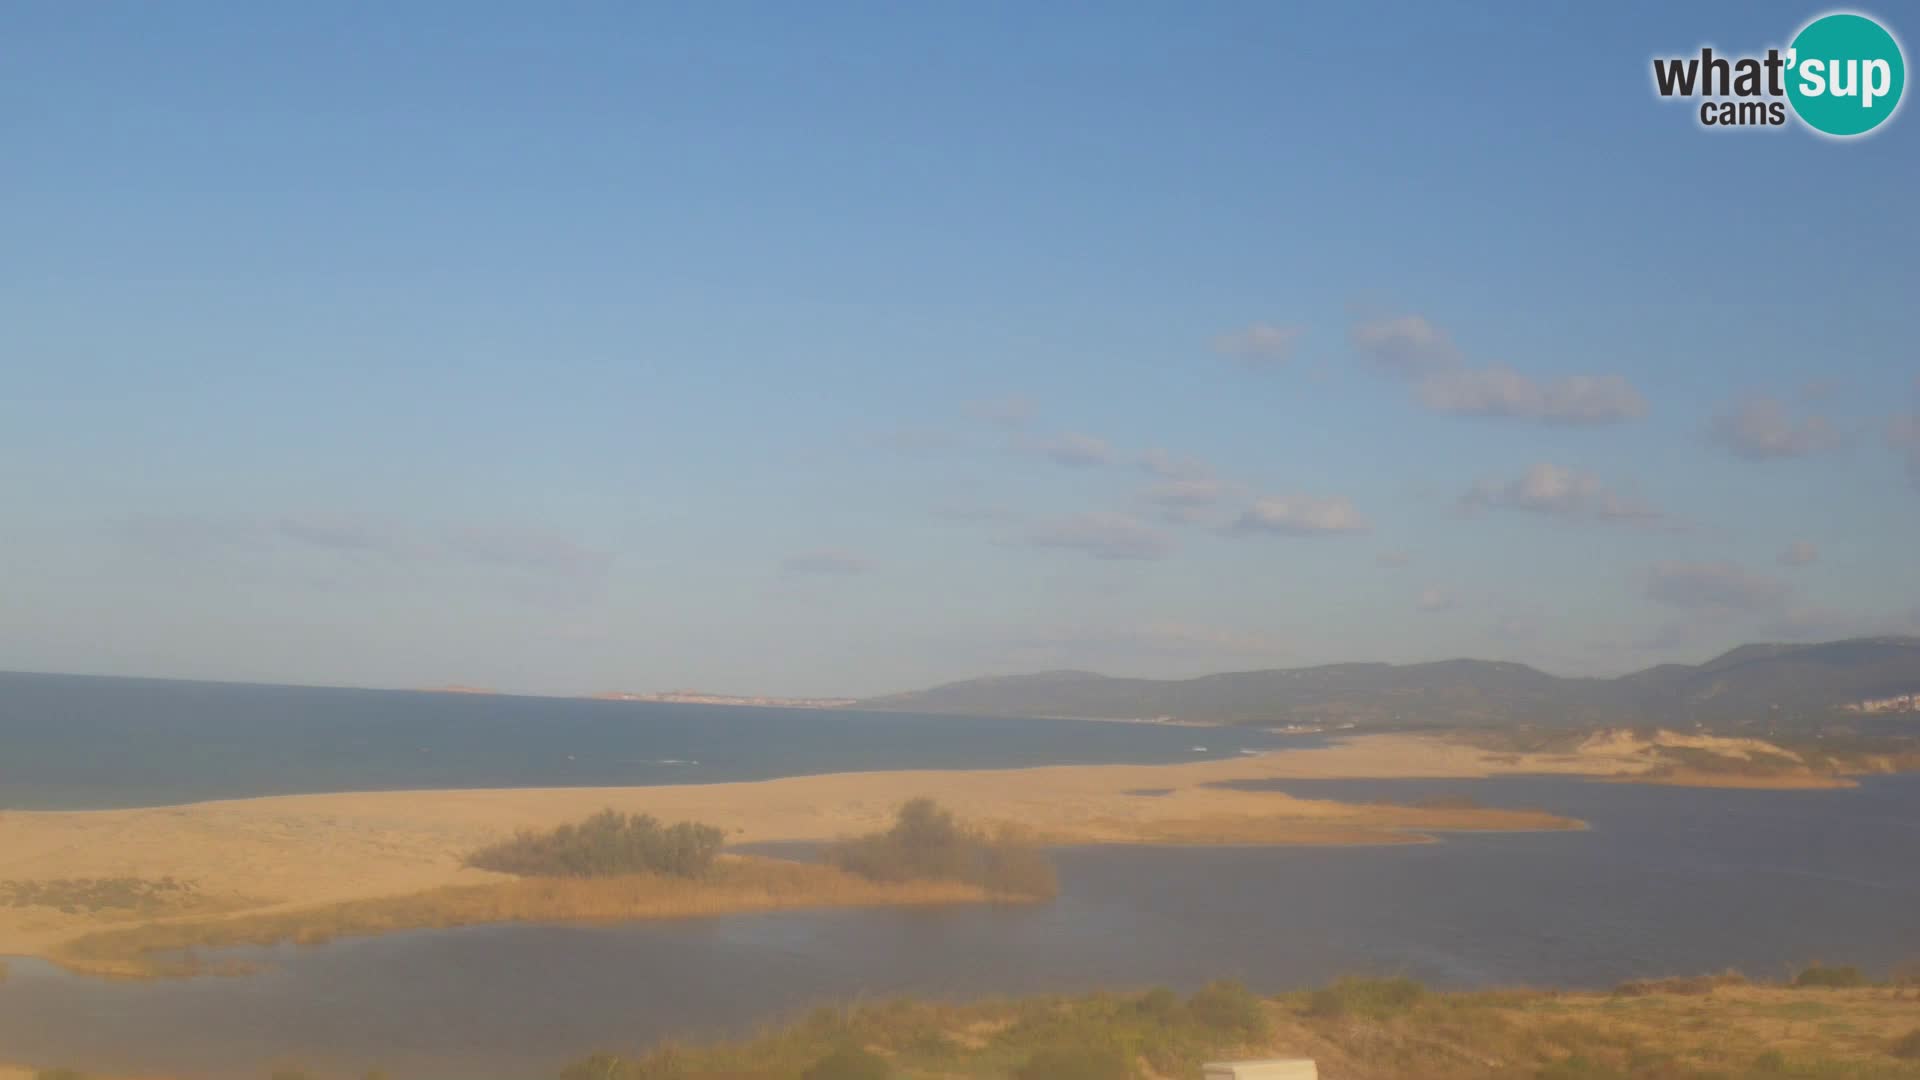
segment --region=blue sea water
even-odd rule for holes
[[[911,768],[990,768],[1061,763],[1141,763],[1234,755],[1240,751],[1311,742],[1252,730],[1209,730],[1086,721],[968,718],[841,710],[804,710],[0,673],[0,809],[83,809],[174,804],[212,799],[315,792],[496,787],[609,786],[716,782],[835,772]]]

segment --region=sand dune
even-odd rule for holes
[[[1008,770],[872,772],[799,777],[759,782],[645,787],[415,791],[284,796],[145,809],[0,813],[0,882],[168,876],[192,883],[196,892],[168,911],[62,910],[48,906],[0,907],[0,954],[42,954],[54,943],[102,928],[221,913],[256,913],[502,879],[461,865],[465,852],[524,827],[548,827],[607,807],[716,824],[736,843],[828,840],[881,827],[901,802],[929,794],[972,821],[1015,824],[1051,843],[1394,843],[1420,840],[1419,829],[1544,829],[1578,827],[1578,823],[1529,811],[1358,806],[1207,786],[1227,780],[1358,777],[1474,777],[1500,773],[1632,774],[1648,767],[1630,746],[1609,746],[1563,755],[1494,754],[1462,744],[1412,736],[1369,736],[1322,748],[1172,765],[1057,766]]]

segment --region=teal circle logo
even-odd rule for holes
[[[1797,116],[1813,129],[1830,136],[1849,137],[1868,133],[1889,118],[1898,106],[1904,86],[1904,58],[1897,40],[1877,22],[1859,14],[1837,13],[1820,17],[1804,27],[1792,41],[1788,56],[1788,97]]]

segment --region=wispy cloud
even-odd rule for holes
[[[1797,418],[1777,399],[1761,395],[1753,395],[1715,416],[1708,424],[1707,432],[1710,441],[1739,457],[1751,461],[1803,457],[1835,448],[1842,441],[1827,418],[1812,414]]]
[[[1354,350],[1376,368],[1411,385],[1417,402],[1429,411],[1458,416],[1524,420],[1547,425],[1588,426],[1618,423],[1644,416],[1648,405],[1639,390],[1623,376],[1578,374],[1547,378],[1530,375],[1503,364],[1470,365],[1445,331],[1418,314],[1365,319],[1353,323],[1349,336]]]
[[[1799,567],[1813,564],[1818,558],[1818,549],[1812,542],[1793,542],[1779,553],[1778,561],[1782,566]]]
[[[1051,519],[1038,523],[1027,531],[1023,541],[1030,546],[1076,550],[1102,560],[1151,560],[1163,558],[1172,553],[1175,546],[1170,539],[1149,525],[1129,515],[1109,512],[1090,512]]]
[[[400,554],[410,548],[395,525],[389,522],[367,518],[301,515],[284,517],[277,522],[276,529],[280,536],[299,544],[335,551],[386,554]]]
[[[1701,563],[1663,562],[1648,568],[1646,579],[1646,595],[1657,602],[1678,608],[1726,611],[1760,611],[1779,608],[1787,598],[1788,589],[1782,582],[1749,572],[1735,564],[1724,562]]]
[[[1634,524],[1645,524],[1662,521],[1663,515],[1639,501],[1614,492],[1593,474],[1541,461],[1530,467],[1522,476],[1504,483],[1482,481],[1460,499],[1462,506],[1470,510],[1494,509],[1520,511],[1559,517]]]
[[[1011,430],[1023,429],[1030,421],[1035,411],[1034,403],[1028,398],[1018,395],[1009,395],[1004,397],[974,402],[968,405],[967,410],[970,415],[998,427]]]
[[[1887,434],[1888,445],[1897,452],[1903,455],[1908,476],[1915,487],[1920,487],[1920,413],[1896,416],[1889,424]]]
[[[1375,558],[1376,565],[1388,569],[1398,569],[1406,566],[1411,562],[1411,557],[1406,551],[1381,551]]]
[[[1098,437],[1076,432],[1070,432],[1043,439],[1035,440],[1027,445],[1031,451],[1057,464],[1073,467],[1092,467],[1113,464],[1117,455],[1110,444]]]
[[[1255,366],[1279,365],[1292,358],[1305,327],[1297,324],[1273,324],[1256,322],[1246,327],[1216,338],[1214,346],[1217,351]]]
[[[497,566],[585,581],[603,577],[611,567],[614,558],[611,552],[581,545],[562,535],[545,529],[503,524],[462,526],[448,531],[445,542],[448,550],[473,560]]]
[[[1420,315],[1403,315],[1391,317],[1363,319],[1350,326],[1349,339],[1354,348],[1382,371],[1404,378],[1410,378],[1459,362],[1459,353],[1445,332]]]
[[[1178,481],[1208,479],[1214,476],[1214,469],[1202,460],[1189,456],[1179,456],[1161,448],[1153,448],[1142,453],[1138,460],[1139,466],[1148,472],[1163,479]]]
[[[781,569],[784,574],[798,576],[816,575],[831,576],[847,576],[867,573],[873,569],[872,561],[863,556],[840,549],[819,549],[794,555],[782,560]]]
[[[1366,533],[1371,527],[1348,498],[1292,495],[1260,498],[1233,523],[1232,531],[1244,533],[1264,533],[1295,536],[1311,536]]]
[[[1418,400],[1432,412],[1468,416],[1524,419],[1544,423],[1576,426],[1609,424],[1642,417],[1648,409],[1643,396],[1623,377],[1616,375],[1574,375],[1543,381],[1498,364],[1476,369],[1462,368],[1429,374],[1417,385]]]
[[[1416,607],[1419,611],[1430,613],[1446,611],[1455,608],[1458,603],[1457,597],[1450,591],[1437,587],[1429,587],[1422,590],[1416,600]]]

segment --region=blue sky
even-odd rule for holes
[[[1649,57],[1780,45],[1819,8],[1800,5],[1172,5],[336,5],[22,3],[0,9],[0,500],[0,668],[399,686],[463,683],[551,693],[679,687],[800,694],[873,693],[975,674],[1067,666],[1155,676],[1357,659],[1507,658],[1577,674],[1704,658],[1741,641],[1920,630],[1920,295],[1919,122],[1906,112],[1867,140],[1824,141],[1801,129],[1710,132],[1650,90]]]

